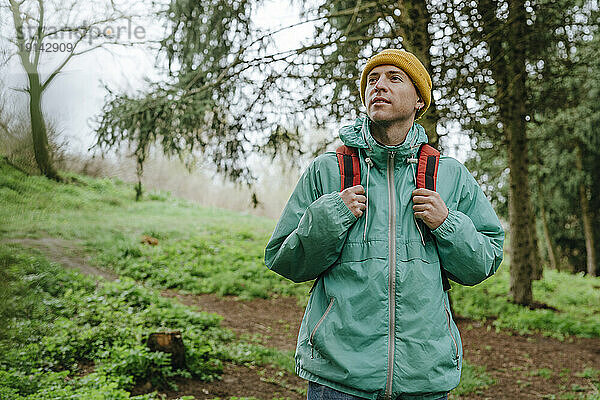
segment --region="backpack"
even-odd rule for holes
[[[435,191],[440,156],[440,152],[436,149],[428,144],[425,143],[421,145],[417,154],[417,173],[416,180],[417,188],[424,188]],[[341,190],[360,184],[360,162],[357,148],[341,145],[336,151],[340,171],[341,183]],[[451,288],[446,272],[440,264],[442,284],[444,292],[450,290]],[[429,228],[421,221],[417,221],[426,233],[428,231],[431,236]]]

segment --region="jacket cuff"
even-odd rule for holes
[[[330,193],[333,197],[334,203],[336,208],[339,213],[342,223],[343,224],[351,224],[355,222],[357,218],[347,206],[342,199],[339,192]]]
[[[437,237],[440,238],[444,238],[448,236],[453,234],[457,229],[461,219],[460,213],[461,212],[449,209],[449,213],[447,217],[441,225],[431,232]]]

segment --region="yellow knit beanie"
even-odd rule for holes
[[[367,82],[367,77],[370,71],[374,68],[381,65],[393,65],[401,69],[410,77],[423,101],[425,105],[417,112],[415,120],[420,118],[429,107],[431,100],[432,81],[429,74],[421,62],[413,54],[403,50],[391,49],[386,49],[370,58],[367,63],[362,72],[360,86],[361,102],[365,105],[365,93]]]

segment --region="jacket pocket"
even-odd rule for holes
[[[315,358],[314,357],[314,337],[317,331],[330,312],[335,302],[335,298],[331,296],[329,304],[327,308],[310,333],[309,337],[308,342],[311,348],[311,359]]]
[[[451,321],[452,321],[451,315],[448,307],[445,298],[443,298],[443,302],[446,315],[447,328],[451,339],[451,343],[452,357],[456,364],[457,369],[460,369],[459,356],[459,349],[457,340],[455,334],[453,333]]]

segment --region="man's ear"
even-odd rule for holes
[[[425,104],[423,100],[419,97],[416,103],[415,108],[419,110],[424,107]]]

